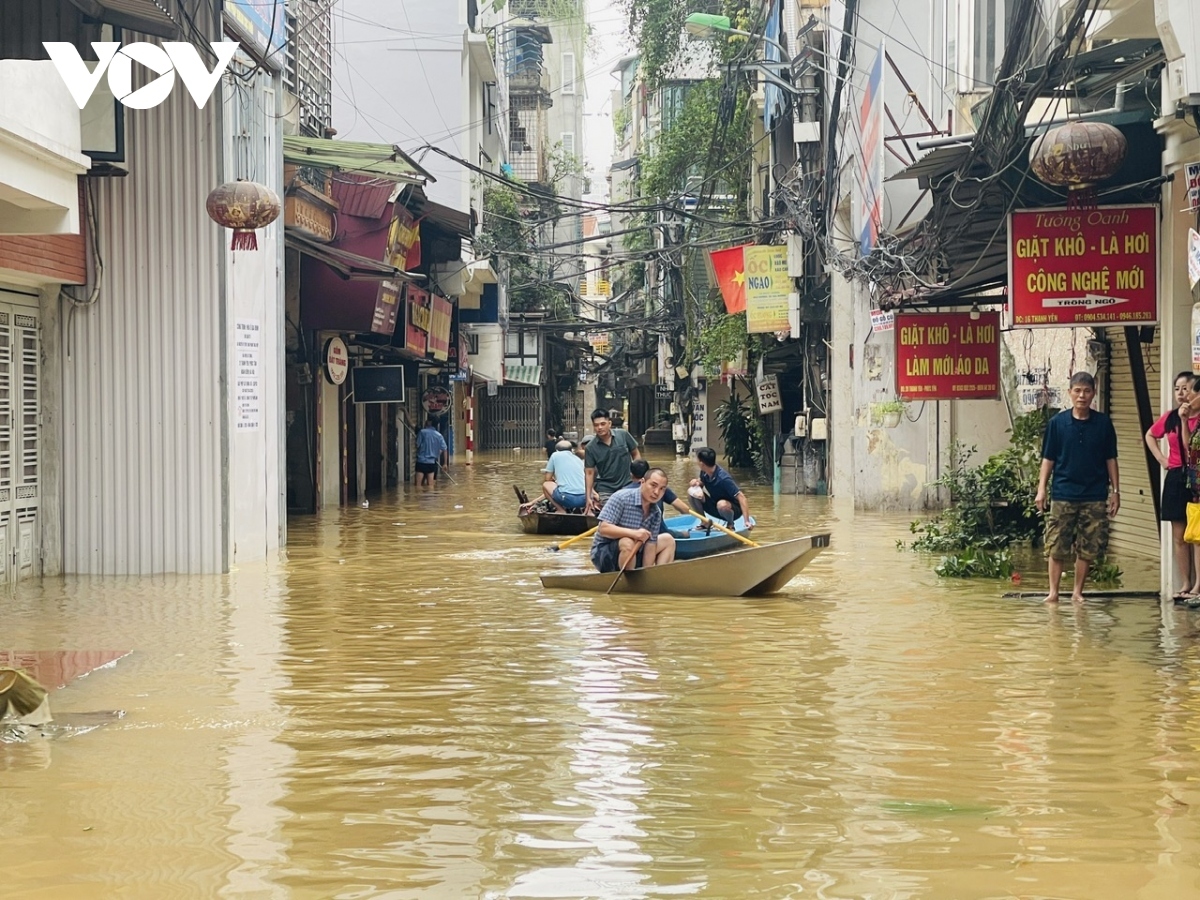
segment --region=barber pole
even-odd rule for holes
[[[465,401],[466,426],[465,433],[466,464],[470,466],[473,462],[474,438],[474,427],[473,382],[469,381],[467,384],[467,397]]]

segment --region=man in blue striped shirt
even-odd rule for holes
[[[659,533],[662,517],[661,501],[667,487],[668,477],[661,468],[651,468],[638,488],[614,492],[598,515],[600,521],[591,550],[591,560],[599,572],[613,572],[629,567],[646,567],[665,564],[674,561],[675,539],[668,533]]]

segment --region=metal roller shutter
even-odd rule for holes
[[[1144,433],[1138,413],[1127,343],[1123,328],[1110,328],[1106,330],[1109,343],[1109,411],[1116,429],[1121,483],[1121,509],[1111,527],[1109,555],[1118,560],[1142,559],[1157,562],[1160,558],[1159,524],[1156,518],[1153,495],[1161,490],[1159,478],[1151,482],[1145,459]],[[1153,415],[1160,413],[1160,348],[1156,329],[1154,343],[1141,345]]]

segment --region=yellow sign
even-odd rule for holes
[[[747,333],[770,333],[788,329],[788,298],[794,287],[788,274],[786,245],[771,246],[747,246],[744,250],[744,266],[747,324]]]

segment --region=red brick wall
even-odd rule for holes
[[[53,281],[71,284],[84,284],[87,279],[86,253],[83,235],[23,235],[19,236],[0,236],[0,267],[36,274]]]
[[[79,178],[79,213],[81,234],[39,235],[0,235],[0,267],[39,275],[49,280],[69,284],[85,284],[87,280],[87,270],[85,237],[87,201],[84,180]]]

